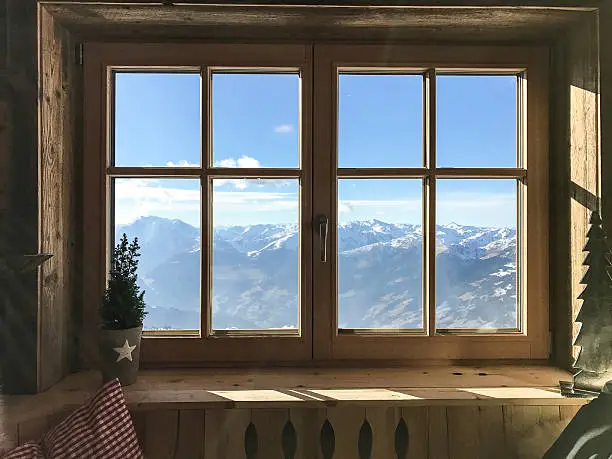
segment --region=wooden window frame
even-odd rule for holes
[[[108,192],[111,178],[200,178],[202,187],[201,220],[201,239],[206,241],[211,239],[210,220],[212,191],[208,180],[215,178],[301,178],[301,201],[300,224],[302,228],[301,242],[300,299],[300,334],[266,333],[211,333],[209,309],[211,279],[207,275],[210,270],[202,269],[201,292],[201,333],[196,335],[161,333],[142,340],[141,359],[144,366],[173,366],[251,362],[265,364],[311,360],[312,354],[311,318],[312,267],[310,246],[311,170],[311,100],[312,68],[310,47],[304,45],[226,44],[122,44],[90,43],[85,45],[85,141],[87,153],[84,160],[85,187],[84,242],[84,265],[88,268],[85,277],[84,302],[91,327],[95,326],[95,307],[91,312],[91,298],[101,298],[105,283],[110,243],[108,229],[111,225]],[[232,169],[212,167],[209,110],[202,110],[202,165],[198,167],[110,167],[111,116],[109,108],[112,102],[111,69],[121,67],[132,69],[145,68],[200,68],[208,72],[215,68],[299,68],[302,78],[300,153],[303,167],[282,169],[266,168],[248,169],[244,168]],[[209,85],[202,84],[202,107],[209,107]],[[210,266],[211,255],[202,245],[203,262]]]
[[[109,67],[170,67],[289,67],[302,69],[302,132],[301,139],[302,169],[255,169],[217,170],[215,174],[249,178],[301,177],[303,190],[300,223],[302,227],[300,336],[266,335],[248,336],[222,335],[204,336],[208,326],[206,288],[202,288],[202,337],[180,338],[169,336],[142,340],[141,360],[144,366],[203,366],[237,362],[263,365],[352,361],[470,361],[492,359],[549,359],[548,253],[548,49],[541,47],[489,46],[417,46],[350,44],[337,45],[315,44],[316,48],[303,44],[176,44],[90,43],[85,45],[85,152],[83,164],[84,176],[84,287],[83,294],[85,333],[97,328],[97,305],[104,289],[109,240],[108,176],[137,177],[203,177],[208,174],[206,163],[200,168],[109,168],[109,162]],[[432,332],[433,316],[428,316],[429,335],[338,334],[335,289],[335,263],[320,266],[313,259],[313,248],[319,243],[312,224],[315,215],[325,214],[330,217],[330,253],[336,254],[336,122],[335,67],[365,66],[388,67],[478,69],[524,69],[527,75],[524,151],[528,151],[523,179],[529,183],[524,220],[526,227],[521,256],[525,262],[522,287],[526,300],[526,317],[522,333],[501,335],[437,334]],[[472,170],[447,168],[433,173],[471,177],[479,175]],[[388,169],[380,174],[401,177],[410,171]],[[430,99],[425,105],[429,121],[436,115]],[[202,223],[207,221],[209,206],[202,202]],[[503,176],[506,171],[487,169],[486,175]],[[210,140],[203,129],[203,152],[208,149]],[[209,225],[202,225],[202,241],[209,237]],[[424,262],[430,265],[435,262],[430,248]],[[435,154],[435,144],[426,143],[427,152]],[[428,121],[428,133],[433,135],[436,126]],[[203,111],[203,126],[207,126],[209,114]],[[424,170],[414,170],[413,175],[423,178]],[[202,286],[210,285],[203,271]],[[209,88],[203,87],[203,101]],[[202,196],[211,196],[208,189]]]
[[[522,164],[527,165],[522,171],[491,168],[416,168],[367,170],[367,177],[396,177],[400,178],[441,176],[473,178],[478,177],[524,177],[525,205],[521,216],[524,229],[520,246],[523,272],[520,295],[527,299],[521,333],[507,334],[435,333],[434,314],[428,314],[427,334],[344,334],[338,332],[337,321],[336,286],[337,275],[335,263],[316,267],[314,272],[315,286],[315,302],[314,357],[319,360],[333,360],[452,361],[483,360],[489,359],[510,360],[520,359],[543,360],[550,358],[550,345],[548,292],[548,49],[543,47],[496,46],[434,46],[370,45],[335,44],[319,47],[315,60],[315,102],[313,110],[318,116],[314,121],[315,142],[313,149],[315,160],[327,165],[323,178],[315,175],[314,213],[330,215],[331,253],[336,253],[337,201],[335,186],[338,177],[337,172],[337,69],[345,67],[417,68],[429,72],[428,84],[435,84],[430,69],[462,69],[476,72],[494,69],[524,71],[523,105]],[[435,275],[435,201],[429,198],[429,208],[425,209],[429,245],[425,250],[424,277],[429,276],[429,288],[423,302],[425,308],[434,292],[432,279]],[[435,100],[425,98],[425,123],[424,148],[428,166],[435,157]],[[364,177],[363,172],[356,169],[342,169],[342,177]],[[428,194],[436,192],[428,185]],[[319,167],[314,174],[321,174]]]

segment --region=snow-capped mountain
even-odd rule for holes
[[[339,325],[348,328],[416,328],[422,326],[423,256],[421,227],[417,225],[388,223],[377,220],[344,223],[338,227],[338,269]],[[296,225],[262,225],[221,227],[213,229],[212,277],[213,327],[219,329],[241,328],[250,329],[295,327],[298,319],[299,233]],[[444,328],[507,328],[516,326],[516,233],[514,229],[464,226],[453,223],[436,227],[436,312],[438,326]],[[144,325],[148,328],[198,328],[201,292],[199,230],[181,221],[146,216],[129,225],[117,227],[117,237],[125,231],[129,238],[138,237],[142,250],[139,274],[149,314]]]

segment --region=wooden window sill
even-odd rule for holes
[[[558,380],[570,380],[570,374],[557,368],[538,366],[489,366],[485,367],[446,366],[415,368],[364,368],[354,369],[307,368],[176,370],[142,370],[136,384],[123,388],[130,410],[186,409],[277,408],[316,408],[350,406],[392,406],[517,405],[583,405],[588,399],[562,397],[558,388]],[[5,396],[3,400],[5,419],[12,423],[74,409],[86,401],[102,383],[98,372],[88,371],[73,374],[45,392],[30,396]]]

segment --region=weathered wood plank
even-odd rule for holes
[[[245,432],[251,420],[251,410],[241,409],[212,409],[206,411],[205,452],[206,459],[223,459],[227,458],[246,459],[244,444]]]
[[[507,450],[505,446],[505,439],[502,406],[480,406],[478,420],[479,446],[479,457],[483,459],[489,458],[504,459],[507,457]]]
[[[585,256],[583,251],[589,226],[591,211],[598,209],[598,199],[600,195],[598,175],[599,167],[599,104],[598,96],[599,82],[597,26],[596,19],[580,24],[574,28],[567,44],[569,81],[566,89],[569,93],[570,125],[570,173],[571,201],[570,208],[571,236],[570,249],[571,263],[570,270],[571,274],[572,322],[574,321],[582,305],[582,301],[577,298],[584,288],[580,282],[584,273],[583,263]],[[574,323],[571,338],[573,343],[580,328],[580,324]],[[573,358],[577,357],[580,348],[573,347]]]
[[[566,425],[575,417],[578,412],[582,407],[583,406],[573,406],[569,405],[567,406],[561,406],[559,407],[560,413],[560,417],[562,421],[565,421]]]
[[[144,455],[149,459],[171,459],[175,457],[178,435],[178,410],[161,410],[147,412],[146,419],[146,436],[144,444]]]
[[[570,242],[570,163],[569,117],[568,60],[566,43],[563,41],[552,47],[551,74],[556,76],[551,79],[551,95],[550,99],[551,127],[549,163],[550,235],[549,255],[550,259],[550,305],[555,305],[551,318],[553,334],[553,361],[562,368],[571,368],[574,360],[572,356],[572,306],[573,302],[572,297]]]
[[[429,459],[449,459],[454,456],[449,454],[448,434],[447,413],[447,407],[428,407],[428,443]]]
[[[38,441],[48,429],[48,422],[47,417],[42,417],[33,419],[18,425],[18,441],[20,445],[29,441]]]
[[[437,38],[486,39],[490,41],[539,39],[551,38],[560,29],[588,12],[561,10],[552,8],[532,9],[516,9],[487,7],[466,9],[450,8],[425,8],[421,5],[408,11],[404,8],[351,7],[347,8],[311,8],[307,6],[283,7],[269,6],[265,8],[242,5],[175,5],[171,8],[155,5],[140,6],[104,5],[73,5],[48,5],[49,10],[61,20],[83,34],[100,33],[102,28],[107,34],[129,35],[137,25],[140,34],[164,36],[183,28],[183,35],[205,34],[213,29],[216,37],[228,37],[227,29],[236,37],[244,37],[241,28],[249,32],[258,31],[258,37],[268,29],[278,34],[294,33],[293,38],[303,38],[317,30],[327,38],[356,36],[359,31],[365,40],[375,37],[389,39],[388,28],[394,28],[393,39],[418,39]],[[284,24],[287,28],[274,27],[275,24]],[[476,7],[483,4],[471,4]]]
[[[372,453],[371,458],[395,458],[395,430],[398,422],[401,417],[402,408],[386,407],[378,408],[366,408],[366,417],[371,427],[373,436]]]
[[[402,408],[402,416],[407,425],[408,429],[409,441],[408,458],[427,458],[429,449],[428,438],[429,440],[429,411],[427,407]]]
[[[44,264],[41,269],[42,288],[40,302],[40,340],[39,390],[44,390],[57,382],[70,372],[74,343],[72,339],[73,329],[71,322],[72,314],[72,274],[74,255],[72,248],[72,199],[74,195],[72,179],[74,175],[72,125],[72,90],[70,78],[72,62],[71,40],[67,33],[57,25],[49,13],[42,7],[41,12],[41,90],[39,100],[41,121],[40,154],[40,189],[45,191],[40,195],[41,252],[53,254],[53,258]]]
[[[507,450],[511,458],[532,459],[541,458],[561,432],[566,422],[561,421],[559,407],[517,406],[503,406],[506,443]]]
[[[176,452],[174,458],[177,459],[195,459],[204,457],[205,449],[205,414],[204,410],[179,410],[178,427],[178,440]]]
[[[146,412],[140,411],[131,411],[131,415],[134,426],[135,431],[140,445],[143,450],[146,443]]]
[[[325,410],[309,408],[306,409],[294,408],[289,409],[289,416],[295,428],[297,437],[297,450],[295,459],[311,459],[318,458],[320,453],[319,440],[321,424],[321,419],[323,419]]]
[[[601,149],[601,189],[606,191],[602,193],[602,213],[607,234],[612,236],[612,196],[609,190],[612,190],[612,130],[609,126],[612,126],[612,55],[607,44],[612,42],[612,4],[608,2],[602,2],[599,18],[600,74],[600,81]]]
[[[33,2],[22,2],[18,0],[7,0],[4,4],[8,20],[6,40],[7,48],[6,69],[8,78],[1,86],[7,89],[11,123],[11,152],[8,170],[11,178],[9,185],[9,207],[4,217],[5,236],[11,243],[6,248],[10,253],[21,254],[38,252],[38,160],[37,149],[38,144],[37,73],[37,4]],[[4,286],[4,291],[10,298],[10,310],[4,305],[4,330],[0,330],[3,340],[4,358],[0,360],[3,367],[4,391],[8,393],[35,393],[38,386],[37,376],[38,288],[36,273],[11,280],[10,287]]]
[[[10,174],[9,175],[10,157],[10,136],[11,126],[9,116],[9,108],[7,102],[0,100],[0,211],[7,211],[9,204],[9,198],[8,194]],[[0,239],[0,251],[6,250],[6,247],[2,246],[7,244],[5,240]]]
[[[335,434],[335,451],[334,458],[359,458],[358,450],[359,432],[366,417],[366,409],[354,406],[350,407],[334,408],[327,409],[327,418],[333,427]]]
[[[462,407],[447,407],[448,446],[449,452],[452,458],[462,459],[475,458],[480,457],[479,440],[479,407],[475,406],[466,406]]]
[[[276,458],[280,459],[283,457],[282,444],[282,431],[289,417],[289,411],[281,409],[255,409],[251,411],[251,418],[257,432],[258,438],[258,457],[264,457],[272,459]]]

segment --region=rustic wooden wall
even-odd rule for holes
[[[75,121],[80,117],[73,107],[77,98],[75,78],[75,48],[70,36],[66,30],[56,25],[52,16],[43,8],[40,12],[40,59],[39,106],[41,115],[39,156],[40,178],[39,183],[40,195],[40,252],[53,253],[53,258],[41,268],[40,321],[39,390],[47,389],[69,373],[72,355],[75,350],[74,331],[72,327],[73,301],[73,274],[75,270],[75,237],[78,226],[75,201],[77,195],[75,183],[75,160]]]
[[[0,232],[4,241],[2,249],[6,252],[22,254],[33,254],[38,252],[38,168],[37,55],[37,38],[36,5],[30,2],[21,2],[17,0],[4,0],[1,5],[4,35],[7,39],[2,48],[3,56],[0,75],[0,98],[7,112],[8,124],[5,124],[1,157],[4,170],[2,177],[6,200],[2,215]],[[33,393],[37,388],[37,315],[38,309],[37,276],[32,274],[11,282],[10,289],[5,286],[4,292],[11,297],[12,308],[3,304],[0,326],[3,356],[1,362],[5,390],[21,390]]]
[[[73,291],[76,215],[74,171],[76,156],[74,152],[78,141],[74,133],[79,117],[72,108],[79,98],[75,92],[74,51],[69,34],[55,23],[52,17],[42,9],[38,28],[37,1],[3,0],[0,4],[0,21],[8,39],[1,44],[0,85],[0,221],[2,235],[0,253],[31,254],[45,252],[55,255],[37,272],[11,281],[9,306],[2,309],[0,328],[2,338],[4,390],[11,393],[32,393],[49,387],[69,373],[74,348],[72,328]]]
[[[602,201],[602,210],[608,235],[612,235],[612,49],[610,45],[612,41],[612,6],[611,2],[606,2],[602,7],[599,19],[600,43],[600,105],[601,115],[600,126],[601,148],[601,177]]]
[[[585,287],[580,284],[584,271],[583,263],[585,255],[583,251],[591,212],[597,209],[600,195],[599,180],[600,141],[599,116],[599,64],[598,21],[596,16],[589,20],[579,23],[568,32],[554,49],[553,58],[553,84],[551,137],[552,141],[550,158],[551,196],[550,208],[551,212],[551,304],[556,309],[552,312],[555,331],[555,354],[557,363],[567,368],[571,367],[579,349],[571,346],[580,328],[574,321],[582,303],[577,297]]]
[[[579,405],[554,406],[500,405],[476,406],[424,406],[397,408],[377,407],[352,407],[317,409],[300,408],[282,409],[237,409],[132,411],[134,423],[141,444],[148,459],[166,458],[187,459],[248,459],[257,457],[268,459],[353,459],[362,458],[389,459],[393,458],[410,459],[539,459],[578,411]],[[18,425],[18,443],[38,438],[42,433],[63,419],[65,412]],[[333,451],[333,455],[323,455],[324,444]],[[330,424],[323,428],[327,420]]]

